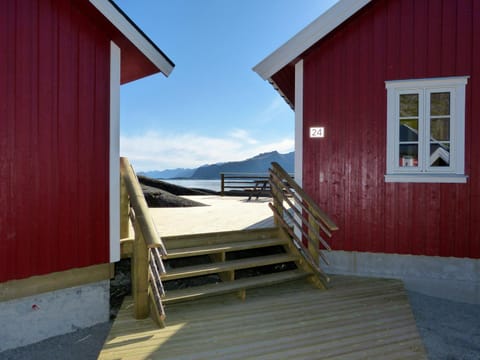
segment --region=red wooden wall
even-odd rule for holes
[[[110,41],[70,1],[40,0],[0,0],[0,282],[109,261],[108,205],[109,87]]]
[[[307,52],[304,57],[304,188],[331,214],[341,229],[334,237],[332,248],[342,250],[480,258],[480,140],[480,0],[375,0]],[[385,183],[386,129],[386,99],[385,80],[457,76],[470,75],[466,91],[466,173],[469,177],[467,184],[441,184]],[[308,126],[326,126],[326,139],[308,139]]]

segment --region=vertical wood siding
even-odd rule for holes
[[[103,35],[68,1],[44,0],[0,1],[0,137],[0,282],[105,262],[109,259],[108,209],[109,89],[109,39]]]
[[[477,158],[480,153],[480,120],[480,14],[480,0],[376,0],[308,51],[304,57],[304,188],[331,214],[341,229],[335,236],[332,247],[343,250],[480,258],[480,162]],[[386,99],[385,80],[457,76],[470,75],[466,91],[466,172],[469,177],[467,184],[441,184],[385,183],[386,129]],[[309,126],[325,126],[326,135],[325,139],[308,139]]]

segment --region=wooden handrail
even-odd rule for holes
[[[279,192],[284,192],[290,196],[294,200],[290,200],[288,196],[284,196],[284,200],[290,207],[299,217],[303,216],[301,212],[297,207],[296,203],[302,203],[302,198],[298,194],[291,190],[287,185],[282,188],[276,184],[283,183],[281,179],[274,173],[272,173],[272,178],[278,181],[272,182],[272,186]],[[303,210],[308,216],[312,218],[328,237],[331,237],[331,231],[314,215],[317,213],[312,212],[308,206],[303,206]],[[328,244],[322,242],[325,247],[330,250]]]
[[[322,252],[320,246],[325,250],[330,251],[331,249],[325,238],[331,238],[332,232],[338,230],[337,226],[333,221],[293,179],[279,164],[274,162],[271,166],[270,171],[270,186],[272,190],[273,203],[269,204],[274,214],[275,222],[293,242],[300,254],[302,254],[311,269],[317,273],[322,274],[321,279],[324,283],[329,278],[322,272],[319,265],[319,260],[321,259],[328,264],[328,260]]]
[[[125,185],[127,189],[131,205],[135,212],[136,221],[138,222],[146,243],[149,248],[160,248],[162,253],[167,253],[161,239],[156,231],[155,226],[149,213],[147,204],[140,185],[132,167],[130,165],[127,158],[122,157],[120,160],[121,162],[121,172],[125,181]]]
[[[315,213],[316,217],[317,217],[327,226],[330,231],[334,231],[338,230],[338,227],[323,210],[321,210],[318,206],[313,200],[295,181],[278,163],[274,162],[271,164],[273,169],[279,176],[281,178],[285,179],[285,182],[289,184],[291,188],[295,191],[302,200],[309,204],[310,210]]]
[[[295,233],[293,229],[286,220],[285,217],[281,216],[280,212],[269,202],[269,206],[273,212],[275,217],[285,229],[294,240],[294,245],[298,248],[303,252],[305,248],[300,245],[302,242],[301,237]],[[313,259],[310,254],[306,254],[305,258],[310,264],[313,268],[318,268],[318,262]],[[320,251],[320,257],[328,264],[329,264],[328,260]],[[288,212],[285,212],[291,220],[294,216]],[[301,228],[301,232],[304,236],[308,236],[306,232]]]
[[[165,314],[160,296],[164,295],[163,288],[159,275],[165,272],[161,257],[167,255],[165,247],[156,229],[149,212],[148,207],[138,180],[127,158],[120,158],[121,181],[121,208],[122,224],[128,223],[128,216],[134,229],[134,236],[132,250],[131,274],[132,278],[132,293],[134,301],[134,316],[138,319],[146,318],[150,314],[159,325],[164,327]],[[123,235],[128,234],[128,230],[123,230]]]

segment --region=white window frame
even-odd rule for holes
[[[466,183],[467,177],[464,172],[465,144],[465,89],[469,76],[405,80],[385,81],[387,92],[387,140],[386,169],[385,182],[455,183]],[[450,93],[450,163],[448,167],[430,167],[425,161],[429,152],[429,137],[424,134],[430,134],[429,105],[430,93],[439,91]],[[399,104],[400,94],[419,93],[419,153],[418,166],[413,167],[401,167],[399,163]]]

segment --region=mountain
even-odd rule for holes
[[[228,162],[202,166],[198,168],[190,169],[181,168],[175,169],[169,169],[160,171],[156,170],[152,171],[139,172],[140,175],[155,179],[173,179],[177,178],[188,179],[220,179],[220,173],[267,173],[271,163],[276,162],[280,164],[288,173],[294,173],[294,151],[283,155],[274,150],[273,152],[263,153],[248,159],[241,161]]]
[[[276,162],[280,164],[287,172],[292,173],[294,172],[294,151],[286,154],[281,154],[276,151],[264,153],[242,161],[229,162],[203,166],[197,169],[191,176],[192,179],[220,179],[220,173],[267,173],[271,163]]]
[[[196,168],[190,169],[182,168],[179,168],[175,169],[169,169],[161,171],[157,170],[141,172],[139,172],[139,174],[150,178],[159,179],[190,178],[196,170]]]

